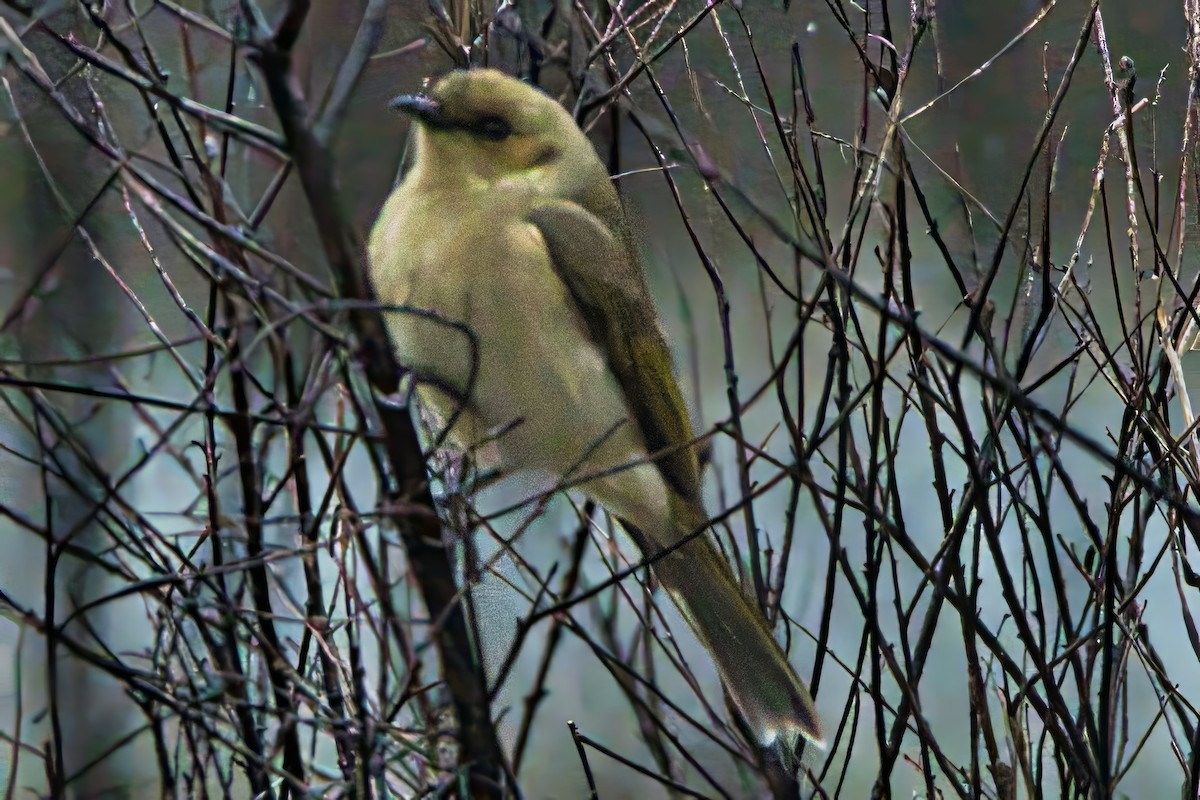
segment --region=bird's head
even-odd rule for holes
[[[416,118],[420,127],[418,166],[427,169],[462,171],[489,182],[526,177],[555,195],[569,195],[572,182],[608,179],[591,145],[567,111],[554,100],[532,86],[490,68],[452,72],[437,82],[427,93],[401,96],[392,101],[392,105]]]

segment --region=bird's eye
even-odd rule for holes
[[[508,122],[499,116],[486,116],[479,120],[477,124],[477,130],[480,136],[491,141],[501,141],[509,137],[512,133],[512,129]]]

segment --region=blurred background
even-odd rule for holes
[[[1194,82],[1200,10],[1181,0],[976,3],[866,2],[567,4],[318,3],[263,57],[262,30],[281,30],[303,4],[0,4],[0,463],[0,776],[9,796],[250,796],[256,758],[273,792],[295,791],[284,776],[298,751],[314,796],[430,796],[459,787],[454,712],[430,613],[404,543],[382,509],[388,427],[375,420],[346,292],[295,131],[283,124],[272,69],[310,105],[299,114],[327,151],[352,254],[405,166],[410,124],[387,103],[455,65],[489,63],[533,79],[572,107],[617,177],[698,431],[714,433],[707,503],[723,545],[745,570],[756,553],[771,588],[768,610],[799,674],[814,681],[828,746],[806,749],[802,796],[1193,796],[1200,775],[1194,690],[1200,644],[1190,613],[1197,460],[1187,388],[1193,371],[1196,203]],[[637,550],[596,511],[588,527],[579,498],[516,479],[485,481],[451,452],[429,454],[444,537],[502,751],[525,798],[587,797],[588,779],[568,723],[621,759],[583,743],[598,797],[771,797],[724,703],[712,667],[673,607],[643,594],[644,571],[553,614],[535,615],[638,561]]]

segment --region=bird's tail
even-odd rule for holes
[[[786,762],[792,758],[801,737],[823,747],[823,738],[814,704],[805,684],[797,677],[757,605],[738,585],[729,566],[705,533],[699,535],[678,549],[655,561],[651,568],[711,656],[724,685],[739,712],[764,749],[775,749]],[[679,529],[671,541],[677,541],[703,523],[702,513],[676,513]]]

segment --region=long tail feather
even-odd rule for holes
[[[655,562],[653,568],[657,577],[713,659],[723,683],[744,720],[764,748],[779,748],[779,756],[788,761],[802,737],[823,747],[823,738],[814,703],[804,683],[798,678],[754,601],[738,585],[727,563],[706,536],[702,535]],[[702,522],[700,513],[675,513],[678,530],[658,541],[664,544],[680,540]],[[638,532],[637,537],[646,540],[645,532]],[[644,549],[654,547],[647,541],[643,542]],[[696,526],[687,523],[698,518]]]

